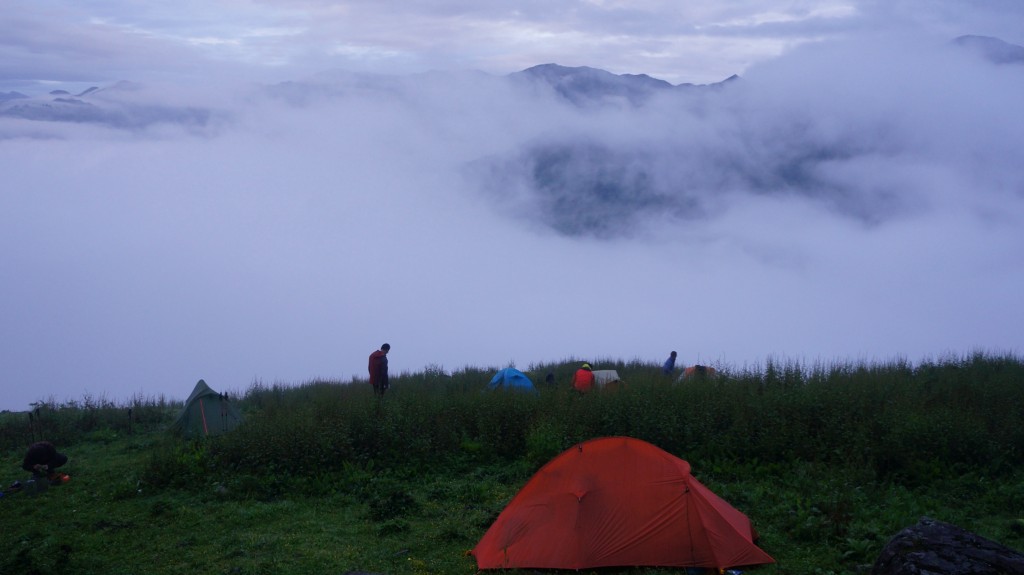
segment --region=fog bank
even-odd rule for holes
[[[0,173],[5,173],[0,211],[0,281],[4,303],[0,376],[7,390],[0,409],[24,409],[36,399],[80,399],[84,393],[120,401],[135,395],[184,398],[201,377],[217,390],[245,390],[252,382],[297,384],[316,378],[363,378],[368,354],[386,340],[393,372],[532,364],[573,358],[660,361],[677,349],[681,362],[740,366],[778,357],[814,362],[932,358],[975,351],[1020,352],[1024,279],[1024,174],[1017,159],[1024,142],[1019,96],[1024,90],[1024,63],[998,63],[945,41],[872,38],[800,49],[720,86],[659,92],[641,101],[585,92],[572,102],[549,85],[478,73],[395,76],[329,73],[273,85],[200,86],[113,86],[58,102],[50,95],[0,103]]]

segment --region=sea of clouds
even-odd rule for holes
[[[201,377],[217,390],[244,390],[251,384],[363,377],[368,354],[387,340],[393,372],[532,364],[567,359],[661,361],[676,349],[683,364],[757,365],[771,357],[808,362],[918,360],[983,351],[1020,352],[1024,281],[1024,113],[1024,62],[997,63],[947,41],[872,38],[806,46],[719,86],[661,92],[640,103],[604,98],[575,104],[542,84],[477,73],[382,76],[336,72],[274,85],[153,86],[123,83],[77,97],[44,95],[2,102],[0,109],[0,218],[1,374],[5,390],[0,409],[26,409],[31,401],[76,399],[88,394],[122,402],[134,395],[184,398]]]

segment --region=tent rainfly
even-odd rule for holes
[[[497,372],[488,384],[488,389],[500,389],[520,391],[537,392],[533,383],[526,374],[514,368],[506,368]]]
[[[684,368],[678,379],[682,380],[690,378],[699,378],[704,377],[709,378],[713,378],[717,375],[716,368],[698,364],[696,365]]]
[[[215,392],[201,379],[197,383],[191,394],[186,401],[182,410],[172,425],[171,430],[186,436],[195,437],[204,437],[224,433],[233,429],[241,422],[241,417],[239,412],[226,395]]]
[[[630,566],[690,567],[719,569],[775,562],[753,542],[758,538],[748,518],[691,476],[689,464],[649,443],[628,437],[606,437],[580,443],[554,458],[538,471],[509,503],[472,551],[480,569],[526,568],[541,569],[585,569]]]
[[[595,385],[598,387],[604,387],[610,384],[619,384],[623,383],[616,370],[594,370],[593,373],[595,380]]]

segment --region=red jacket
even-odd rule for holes
[[[573,379],[573,388],[582,393],[590,391],[594,384],[595,379],[592,371],[580,367],[575,373]]]
[[[370,383],[375,387],[381,385],[388,386],[388,362],[385,351],[377,350],[372,353],[369,357],[368,367]]]

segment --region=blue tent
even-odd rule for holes
[[[537,392],[531,380],[522,372],[513,368],[505,368],[496,373],[488,385],[488,389],[503,389],[521,391]]]

